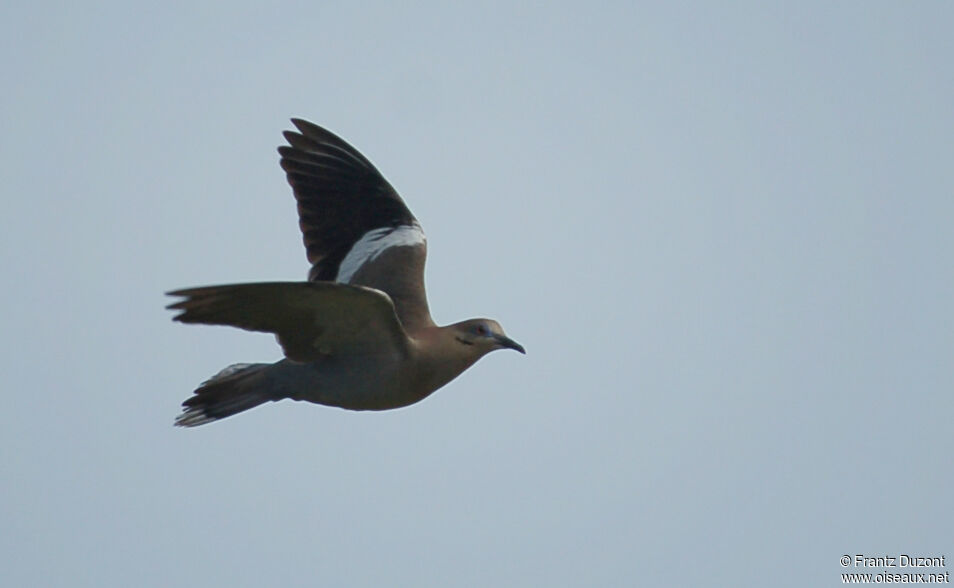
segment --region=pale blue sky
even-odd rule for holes
[[[0,568],[8,586],[409,586],[838,585],[841,554],[954,555],[952,547],[954,338],[954,65],[954,8],[943,2],[605,4],[581,5],[295,3],[172,5],[92,2],[0,7],[2,221],[4,410],[0,411]],[[267,334],[172,324],[162,292],[178,287],[243,281],[304,279],[307,270],[292,197],[274,152],[291,116],[305,117],[344,136],[376,164],[422,222],[430,240],[427,279],[433,314],[443,324],[478,315],[496,317],[529,354],[496,353],[418,406],[372,415],[286,401],[192,431],[171,427],[180,403],[200,381],[231,362],[278,360],[281,350]]]

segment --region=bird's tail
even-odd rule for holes
[[[192,427],[201,425],[224,418],[255,407],[263,403],[277,398],[268,392],[263,371],[271,364],[236,364],[227,367],[203,383],[195,390],[194,395],[183,402],[183,412],[175,420],[175,426]]]

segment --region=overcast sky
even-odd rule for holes
[[[954,352],[954,8],[947,2],[827,2],[568,5],[341,3],[17,3],[0,7],[0,112],[3,408],[0,412],[0,572],[8,586],[488,586],[841,585],[841,567],[842,554],[953,556]],[[308,273],[293,200],[274,151],[294,115],[327,126],[364,152],[400,192],[429,235],[428,288],[434,318],[444,324],[479,315],[496,318],[529,353],[496,352],[421,404],[392,412],[360,413],[285,401],[190,431],[171,427],[181,403],[202,380],[232,362],[279,360],[281,351],[269,335],[172,323],[163,291],[204,284],[301,279]]]

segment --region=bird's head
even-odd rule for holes
[[[458,345],[466,346],[479,356],[486,354],[493,350],[506,348],[516,350],[525,355],[525,349],[518,343],[506,336],[502,328],[495,320],[481,318],[467,320],[453,325],[454,338]]]

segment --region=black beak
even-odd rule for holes
[[[516,350],[522,354],[526,354],[524,347],[515,341],[503,335],[494,335],[494,338],[501,347]]]

